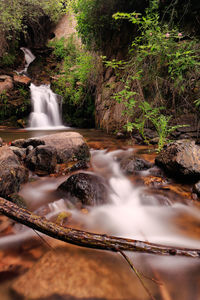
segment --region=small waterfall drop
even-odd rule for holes
[[[32,108],[33,110],[29,118],[29,129],[54,129],[65,128],[62,124],[60,113],[60,110],[58,102],[58,95],[52,92],[49,85],[43,85],[37,86],[32,83],[31,83],[30,87]]]
[[[33,54],[28,48],[23,47],[19,48],[24,52],[25,58],[25,68],[21,71],[19,72],[20,74],[27,73],[28,68],[30,64],[34,61],[36,57]]]

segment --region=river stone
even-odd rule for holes
[[[8,195],[19,191],[20,185],[28,180],[28,171],[25,167],[21,165],[18,158],[11,149],[7,146],[4,146],[0,148],[0,196],[5,197],[9,196]]]
[[[168,144],[155,159],[156,164],[162,168],[173,176],[177,178],[186,178],[192,180],[196,180],[200,179],[200,147],[195,144],[195,141],[185,140],[178,140],[178,141]]]
[[[58,191],[63,195],[61,196],[70,196],[71,201],[76,203],[80,202],[84,205],[88,205],[92,206],[105,203],[108,195],[108,188],[104,179],[104,178],[101,177],[94,174],[83,173],[79,173],[71,176],[58,187]]]
[[[133,174],[134,172],[146,170],[152,167],[152,164],[144,159],[137,157],[134,155],[130,155],[132,156],[124,157],[120,162],[120,167],[124,173],[129,174]]]
[[[34,171],[39,175],[46,175],[54,172],[56,165],[57,162],[56,157],[57,153],[55,148],[50,146],[42,145],[40,145],[33,149],[28,155],[25,160],[26,165],[30,170]]]

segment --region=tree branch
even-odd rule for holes
[[[72,244],[85,247],[112,251],[116,252],[121,251],[132,251],[151,254],[164,255],[175,255],[191,257],[196,258],[200,258],[200,249],[195,249],[178,248],[155,244],[147,242],[123,238],[101,234],[97,234],[60,226],[54,223],[49,221],[45,218],[34,214],[27,210],[19,207],[15,204],[7,200],[0,198],[0,212],[5,215],[16,221],[56,239]]]

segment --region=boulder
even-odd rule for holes
[[[79,173],[71,176],[58,187],[58,191],[63,195],[61,196],[68,196],[72,197],[72,201],[75,203],[80,202],[84,205],[89,205],[93,206],[98,204],[102,204],[106,202],[108,194],[108,188],[104,179],[104,178],[101,177],[94,174],[84,173]]]
[[[88,160],[90,156],[89,150],[88,146],[84,140],[84,139],[79,133],[75,132],[60,132],[62,133],[58,133],[40,137],[36,138],[32,138],[25,140],[21,140],[23,139],[13,141],[12,144],[14,146],[27,148],[30,144],[34,147],[36,147],[40,145],[44,145],[48,146],[53,147],[56,149],[57,153],[57,163],[66,163],[70,161],[83,160]]]
[[[0,78],[0,94],[4,93],[2,92],[7,92],[9,90],[13,89],[13,82],[12,77],[11,77],[7,75],[1,75]]]
[[[4,146],[3,145],[3,140],[0,136],[0,147]]]
[[[56,157],[57,153],[55,148],[50,146],[43,145],[39,145],[31,151],[28,155],[25,160],[26,165],[30,170],[34,171],[39,175],[46,175],[54,172],[56,165],[57,162]]]
[[[0,196],[5,197],[9,196],[8,195],[19,191],[20,187],[20,185],[28,180],[28,170],[20,163],[18,158],[11,149],[7,146],[4,146],[0,148]]]
[[[138,171],[141,171],[146,170],[152,167],[152,164],[144,159],[137,157],[134,155],[130,155],[132,156],[124,157],[120,162],[120,166],[123,172],[127,174],[132,174]]]
[[[155,159],[156,164],[162,168],[174,177],[184,179],[196,180],[200,179],[200,147],[195,144],[195,141],[185,140],[178,140],[178,141],[168,144]]]

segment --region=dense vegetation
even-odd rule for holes
[[[6,65],[12,64],[15,59],[15,51],[18,47],[18,41],[23,40],[30,39],[30,35],[35,41],[33,42],[37,43],[41,37],[41,32],[43,31],[44,23],[48,21],[48,26],[57,21],[63,12],[63,1],[59,0],[22,0],[1,0],[0,5],[0,47],[0,57],[2,57],[2,63]]]
[[[65,123],[73,126],[84,127],[92,127],[95,125],[94,120],[94,112],[95,108],[94,93],[95,85],[97,74],[95,67],[94,67],[96,59],[95,57],[85,50],[81,48],[76,38],[73,35],[66,40],[63,38],[53,41],[49,45],[55,48],[53,52],[57,60],[58,64],[57,69],[56,80],[53,82],[52,87],[55,92],[63,97],[63,103],[62,107],[63,113],[63,118]]]

